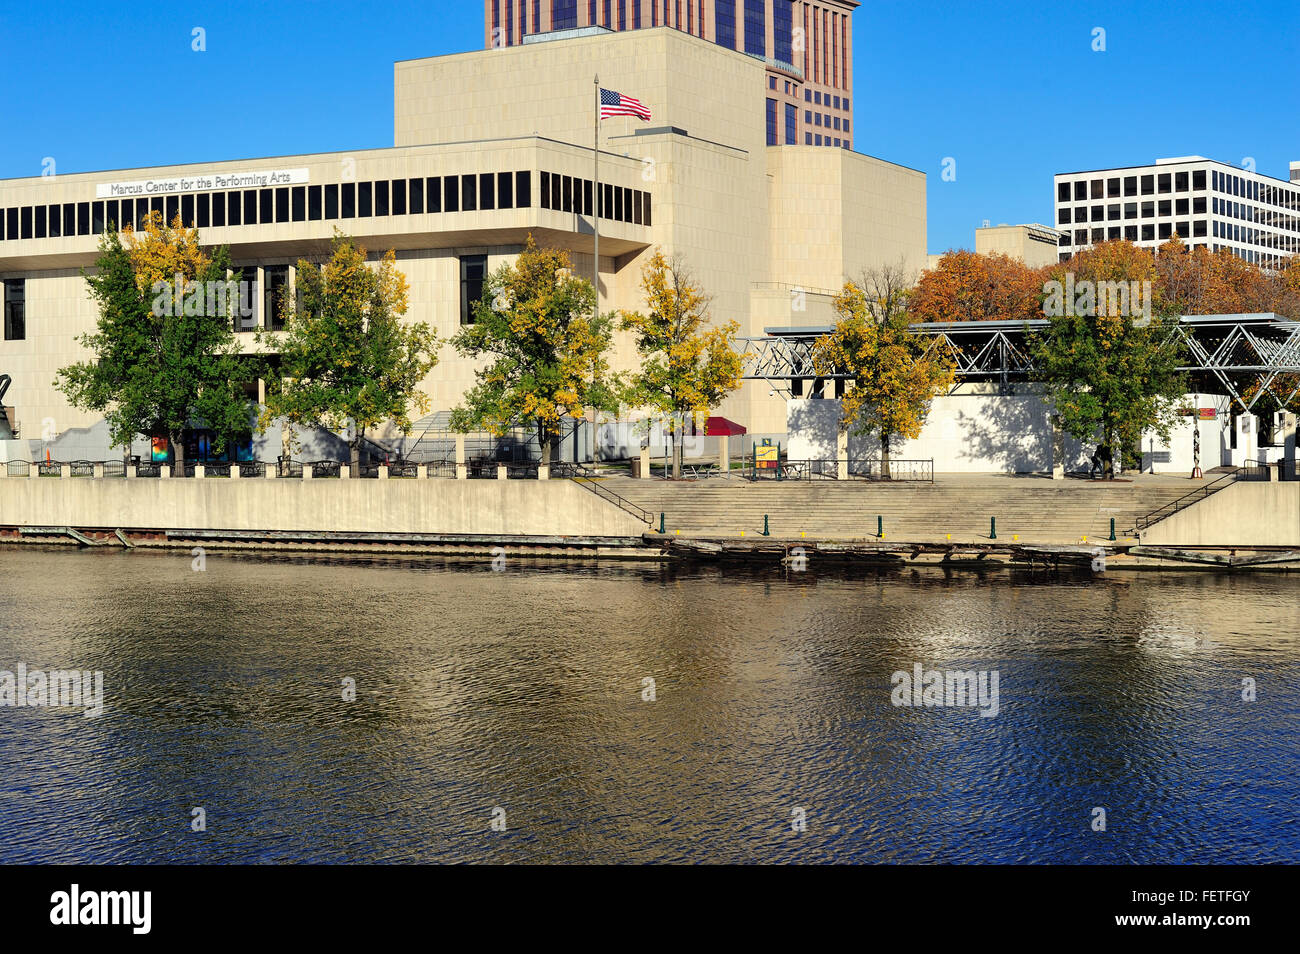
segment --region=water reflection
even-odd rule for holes
[[[710,567],[512,561],[499,573],[488,562],[208,554],[205,572],[193,572],[188,553],[50,552],[0,550],[0,667],[103,669],[108,709],[98,720],[53,710],[0,709],[0,751],[9,770],[0,790],[4,861],[1119,861],[1297,861],[1297,582],[1290,577],[1150,574],[1097,581],[1062,571],[772,568],[746,573]],[[969,709],[894,708],[889,701],[891,672],[925,667],[1000,672],[1001,712],[990,720]],[[1095,806],[1107,808],[1109,831],[1089,830]],[[190,812],[205,807],[208,831],[190,831]],[[1241,679],[1257,680],[1258,700],[1242,702]],[[792,831],[794,808],[806,810],[807,832]],[[496,807],[506,810],[507,831],[489,828]],[[356,701],[343,701],[344,679],[356,680]],[[643,701],[644,679],[654,679],[656,701]]]

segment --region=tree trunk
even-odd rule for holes
[[[182,432],[177,431],[175,432],[169,432],[169,439],[173,452],[173,464],[172,477],[183,477],[185,473],[184,445]]]
[[[361,440],[359,432],[354,432],[353,439],[349,442],[350,452],[350,474],[353,476],[360,476],[361,450]]]
[[[674,479],[681,479],[683,471],[684,453],[684,423],[679,414],[674,421],[673,438],[673,453],[672,458]]]
[[[890,434],[882,434],[881,439],[881,448],[882,452],[881,465],[881,478],[887,480],[891,479],[890,450]]]

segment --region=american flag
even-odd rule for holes
[[[645,121],[650,121],[652,112],[638,100],[634,98],[622,95],[618,92],[600,88],[600,118],[604,119],[613,116],[636,116]]]

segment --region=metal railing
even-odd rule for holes
[[[1167,518],[1208,497],[1240,479],[1256,479],[1242,476],[1244,468],[1233,468],[1210,482],[1145,515],[1138,517],[1136,521],[1136,529],[1140,531],[1145,530],[1155,523]]]
[[[498,479],[498,465],[495,460],[487,459],[476,459],[467,462],[467,474],[470,479]]]
[[[449,478],[454,479],[456,476],[456,465],[454,461],[440,460],[435,461],[430,461],[425,464],[426,468],[426,472],[429,478]]]
[[[312,478],[316,479],[333,478],[338,478],[340,475],[341,462],[334,460],[318,460],[303,464],[304,468],[310,466]]]
[[[838,480],[841,461],[837,459],[794,460],[782,459],[771,466],[758,466],[752,459],[745,462],[740,474],[747,480],[804,480]],[[851,459],[845,462],[848,479],[877,481],[934,482],[934,460],[891,459],[887,476],[880,460],[867,460]]]
[[[623,510],[649,526],[653,526],[654,518],[652,514],[613,491],[588,475],[577,475],[572,478],[574,482]]]
[[[891,459],[886,473],[881,460],[850,460],[847,465],[850,478],[871,480],[910,481],[927,482],[934,483],[934,459],[924,460]]]

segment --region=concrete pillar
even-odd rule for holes
[[[538,479],[542,481],[549,480],[549,473],[550,469],[549,464],[539,464],[538,471]]]
[[[240,464],[237,462],[231,462],[229,474],[231,479],[240,479],[242,475],[241,474]]]
[[[206,468],[204,464],[196,462],[194,474],[196,479],[203,479],[206,475]]]
[[[309,462],[304,462],[302,477],[305,480],[313,479],[314,475],[313,472],[313,468]]]
[[[40,461],[33,461],[29,464],[28,477],[30,479],[38,478],[40,475]]]
[[[59,472],[60,478],[71,478],[71,468],[69,463],[61,463],[59,466]]]
[[[1238,467],[1256,463],[1258,459],[1258,421],[1254,414],[1242,414],[1235,420],[1236,442],[1236,448],[1233,453],[1233,464]]]
[[[271,462],[264,465],[264,479],[278,479],[278,462]]]
[[[378,479],[383,480],[389,479],[389,468],[387,464],[382,464],[378,466]]]
[[[427,464],[418,464],[416,478],[422,480],[428,478],[428,468]]]
[[[344,463],[340,464],[339,473],[339,478],[343,480],[350,479],[351,476],[350,471],[350,464]]]
[[[5,461],[0,463],[0,479],[8,478],[8,463],[9,462]]]
[[[1296,415],[1288,411],[1278,413],[1278,426],[1275,438],[1284,448],[1282,464],[1282,480],[1297,480],[1295,461],[1296,454],[1297,420]]]
[[[1065,475],[1064,457],[1065,437],[1055,414],[1051,416],[1051,479],[1057,480],[1064,479]]]
[[[718,439],[719,443],[719,473],[724,477],[729,475],[730,466],[729,435],[720,435]]]
[[[101,462],[92,463],[92,476],[95,478],[104,478],[104,464]]]
[[[128,479],[136,479],[138,476],[138,471],[135,465],[128,464],[125,468],[125,477]]]
[[[650,476],[651,450],[648,443],[640,448],[640,477],[647,480]]]
[[[497,480],[508,480],[508,474],[506,466],[504,463],[498,463],[497,470]]]
[[[847,428],[841,425],[837,427],[836,444],[837,479],[844,480],[849,480],[849,436]]]
[[[171,465],[161,464],[159,470],[160,479],[169,479],[172,473],[172,469]]]

